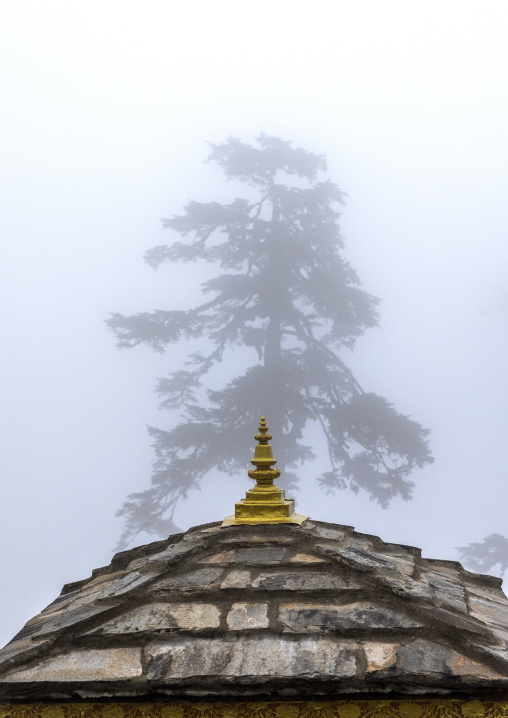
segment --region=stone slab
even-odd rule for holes
[[[193,603],[155,603],[138,607],[83,634],[96,636],[103,635],[130,634],[134,633],[167,630],[175,630],[179,628],[187,630],[202,630],[220,627],[221,610],[213,604]]]
[[[428,585],[432,591],[435,605],[454,610],[463,613],[467,613],[467,609],[466,598],[463,584],[459,577],[458,572],[448,568],[446,569],[437,567],[432,570],[426,569],[421,570],[420,575],[420,581],[424,584]]]
[[[243,566],[254,565],[265,565],[278,564],[285,558],[286,550],[281,547],[256,547],[252,548],[239,548],[218,553],[200,561],[200,563],[215,564],[238,564]]]
[[[174,576],[170,575],[155,582],[149,587],[149,592],[155,594],[171,590],[190,592],[207,588],[216,581],[222,573],[221,569],[213,568],[204,568]]]
[[[335,629],[362,629],[367,630],[413,628],[420,628],[422,624],[397,611],[381,606],[367,602],[359,602],[338,606],[332,604],[306,603],[284,603],[279,606],[279,619],[284,631],[299,632],[308,632],[331,631]]]
[[[389,668],[395,664],[396,660],[396,654],[399,644],[389,643],[364,642],[363,646],[365,654],[367,667],[367,673],[374,673]]]
[[[304,571],[299,572],[293,571],[282,571],[278,572],[262,572],[252,583],[253,588],[270,591],[286,590],[289,591],[316,591],[345,590],[354,590],[362,588],[362,584],[350,578],[331,573]]]
[[[44,660],[34,667],[12,673],[0,679],[0,683],[59,682],[70,682],[99,681],[103,682],[125,680],[142,676],[141,655],[141,649],[137,647],[125,647],[121,648],[78,650]]]
[[[448,676],[453,675],[457,677],[473,679],[479,681],[501,679],[505,677],[488,666],[473,660],[443,645],[431,641],[418,639],[400,648],[397,652],[397,674],[425,677]]]
[[[290,558],[290,563],[300,563],[305,564],[322,563],[326,562],[325,559],[310,554],[304,553],[299,553],[294,556]]]
[[[329,639],[321,640],[303,638],[297,642],[276,636],[253,638],[249,636],[236,641],[225,641],[221,639],[199,639],[181,640],[163,643],[153,641],[145,650],[149,663],[148,680],[162,684],[170,684],[185,679],[221,679],[225,681],[250,684],[275,680],[280,678],[334,680],[356,676],[356,660],[359,650],[357,644],[344,642],[340,643]]]
[[[232,605],[227,617],[227,625],[230,630],[243,630],[267,628],[269,625],[269,620],[267,615],[268,609],[268,603],[244,602],[237,602]]]
[[[226,577],[221,584],[221,589],[236,588],[248,588],[251,584],[251,572],[247,570],[238,569],[234,569],[228,573]]]

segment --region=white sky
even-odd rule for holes
[[[128,493],[148,487],[152,457],[145,425],[168,425],[169,417],[158,411],[153,381],[171,370],[171,360],[143,349],[119,352],[102,322],[111,310],[125,313],[192,304],[201,277],[171,267],[154,274],[141,260],[145,249],[170,240],[159,219],[179,212],[187,199],[222,200],[229,196],[219,174],[206,164],[207,141],[222,142],[230,133],[249,142],[262,130],[328,156],[331,176],[349,195],[343,221],[348,256],[367,290],[381,298],[382,327],[362,339],[350,361],[365,389],[379,392],[431,430],[436,465],[416,475],[415,501],[383,511],[363,497],[340,493],[331,501],[315,487],[313,466],[303,467],[297,510],[322,520],[350,524],[388,540],[421,546],[428,557],[457,558],[455,548],[492,532],[507,534],[508,328],[508,97],[507,2],[408,1],[258,2],[89,2],[4,0],[0,4],[0,225],[1,405],[0,422],[2,483],[0,645],[58,594],[63,583],[88,576],[93,568],[109,561],[121,527],[114,514]],[[181,528],[225,517],[250,484],[246,476],[205,486],[180,511]]]

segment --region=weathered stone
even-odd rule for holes
[[[213,604],[193,603],[168,604],[164,603],[155,603],[138,607],[129,612],[91,630],[82,635],[104,635],[125,634],[164,630],[173,630],[178,628],[192,630],[200,630],[216,628],[220,625],[220,609]]]
[[[116,555],[111,564],[92,573],[92,578],[68,586],[67,591],[24,627],[19,638],[0,652],[1,700],[51,700],[129,696],[142,700],[215,695],[219,700],[234,696],[327,697],[334,695],[380,695],[438,693],[468,696],[480,688],[484,695],[499,695],[508,688],[508,603],[495,580],[467,573],[455,563],[424,560],[414,548],[384,543],[376,537],[358,534],[347,527],[306,522],[303,526],[207,527]],[[120,649],[138,653],[115,654]]]
[[[223,581],[221,585],[221,589],[234,588],[245,588],[251,585],[251,572],[247,570],[233,569],[228,573],[226,577]]]
[[[320,552],[337,560],[347,566],[358,570],[365,571],[373,570],[380,571],[389,571],[401,574],[405,576],[411,576],[414,571],[414,558],[409,555],[405,556],[399,556],[380,553],[369,547],[365,542],[355,541],[351,541],[344,547],[331,542],[324,542],[316,544],[315,548]]]
[[[302,632],[310,632],[329,631],[335,629],[370,629],[416,628],[422,625],[403,614],[385,607],[366,602],[358,602],[339,606],[329,604],[293,603],[283,603],[279,609],[279,620],[283,626],[283,631]]]
[[[429,676],[440,674],[444,676],[453,675],[481,681],[504,678],[503,676],[484,664],[475,661],[443,645],[426,640],[418,639],[398,649],[397,654],[397,674],[420,676]]]
[[[222,552],[201,560],[200,563],[217,564],[231,564],[231,563],[243,565],[268,565],[281,563],[285,556],[285,549],[280,547],[256,547],[254,548],[240,548],[228,551]]]
[[[229,629],[234,630],[242,630],[267,628],[269,624],[269,620],[267,615],[268,607],[268,603],[239,602],[233,604],[227,616],[227,624]]]
[[[32,668],[18,671],[0,679],[0,682],[22,683],[29,682],[66,682],[99,681],[103,682],[125,680],[141,676],[142,672],[141,661],[141,649],[135,647],[92,650],[77,650],[44,660]]]
[[[291,563],[301,563],[305,564],[314,563],[321,563],[325,562],[325,559],[321,558],[308,554],[303,553],[299,553],[292,557],[290,560]]]
[[[212,568],[203,568],[187,573],[183,573],[179,575],[166,577],[155,582],[150,587],[150,593],[157,594],[170,590],[175,590],[189,592],[207,588],[216,581],[222,572],[220,569]]]
[[[508,603],[502,603],[474,595],[470,595],[469,600],[470,614],[474,617],[483,622],[508,630]]]
[[[221,522],[216,522],[212,525],[203,525],[203,527],[196,527],[192,528],[184,534],[182,541],[192,541],[198,539],[205,538],[209,538],[210,536],[217,535],[222,533]]]
[[[26,660],[31,654],[38,652],[39,648],[44,646],[49,643],[50,638],[45,638],[34,640],[31,637],[18,640],[14,640],[5,646],[0,650],[0,666],[2,666],[2,670],[5,670],[7,665],[12,664],[13,659],[21,657],[23,655]]]
[[[284,590],[297,591],[348,590],[362,589],[362,585],[352,579],[332,573],[312,572],[311,571],[299,572],[281,571],[272,573],[261,573],[252,583],[253,588],[257,588],[270,591]]]
[[[434,602],[437,606],[441,606],[465,613],[467,613],[467,607],[465,593],[463,584],[459,578],[458,572],[448,568],[444,569],[437,566],[431,570],[427,569],[422,569],[420,575],[420,581],[424,584],[428,585],[433,592]]]
[[[396,595],[416,600],[432,601],[433,594],[430,588],[426,585],[407,576],[402,576],[392,573],[387,573],[383,574],[377,573],[377,579],[379,586],[385,586],[391,590]]]
[[[399,647],[398,644],[386,643],[377,643],[367,642],[363,644],[367,666],[367,673],[372,673],[377,671],[384,670],[394,665],[396,660],[396,652]]]
[[[244,635],[240,640],[232,642],[221,639],[192,639],[150,643],[145,650],[149,660],[148,679],[163,684],[170,684],[185,679],[219,678],[234,683],[249,683],[265,682],[284,677],[325,680],[353,677],[356,673],[356,659],[358,648],[357,644],[346,642],[338,643],[327,638],[320,640],[304,638],[296,642],[276,636],[257,638]]]
[[[113,596],[121,596],[134,590],[146,584],[158,575],[157,571],[139,573],[141,572],[135,570],[125,574],[124,576],[111,582],[97,594],[97,599],[104,599]]]
[[[309,526],[305,526],[306,532],[318,538],[331,540],[339,542],[341,541],[346,537],[346,533],[342,530],[327,528],[313,524],[314,525]]]
[[[508,607],[508,599],[500,587],[487,584],[481,584],[470,579],[464,582],[465,588],[469,597],[473,597],[487,601],[492,601]],[[496,578],[491,576],[486,576],[481,578],[490,579]]]
[[[249,547],[256,544],[271,544],[275,547],[281,545],[287,545],[295,542],[297,537],[291,536],[283,536],[270,534],[262,535],[241,535],[222,539],[220,543],[226,545],[231,544],[236,545],[240,545]]]
[[[81,607],[95,602],[101,593],[105,586],[109,585],[117,579],[123,576],[123,572],[117,572],[113,574],[102,575],[86,583],[82,588],[64,596],[60,596],[50,604],[39,614],[26,623],[24,628],[53,619],[64,612],[72,612]],[[107,607],[104,607],[100,610],[106,610],[111,604]]]
[[[129,570],[142,568],[146,570],[155,571],[162,571],[167,567],[180,561],[197,550],[199,548],[205,546],[205,541],[202,532],[196,532],[184,536],[180,542],[167,547],[162,551],[156,553],[148,558],[139,558],[129,564]],[[219,527],[215,527],[212,531],[217,531]]]
[[[433,619],[447,625],[456,631],[467,631],[473,634],[486,637],[490,634],[484,623],[480,622],[473,617],[466,614],[460,613],[444,608],[436,607],[432,605],[425,607],[425,613]]]
[[[30,637],[37,638],[44,635],[53,633],[65,628],[81,623],[86,620],[93,617],[110,610],[119,604],[115,601],[115,603],[86,605],[76,608],[50,615],[47,620],[39,620],[32,624],[24,627],[17,635],[18,638]]]

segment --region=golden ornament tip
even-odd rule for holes
[[[300,524],[308,518],[295,513],[293,499],[285,499],[284,490],[276,488],[274,480],[280,476],[281,470],[272,468],[277,462],[274,458],[271,443],[272,435],[268,433],[268,428],[264,415],[260,421],[259,431],[254,438],[258,443],[255,448],[254,457],[251,462],[256,469],[248,470],[248,476],[256,481],[256,485],[246,492],[246,498],[235,504],[235,514],[224,519],[222,526],[226,526],[246,524],[274,524],[283,523]]]

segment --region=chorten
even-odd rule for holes
[[[239,501],[235,506],[235,514],[224,519],[222,526],[268,524],[302,524],[308,517],[300,515],[295,513],[294,500],[285,498],[284,490],[276,488],[274,480],[280,476],[280,470],[272,467],[278,462],[274,459],[272,448],[269,442],[273,437],[268,432],[265,416],[261,416],[259,431],[254,437],[258,444],[255,448],[255,453],[251,463],[257,468],[248,471],[248,476],[256,481],[256,485],[250,490],[246,492],[246,498]]]
[[[298,718],[499,718],[508,714],[508,601],[497,578],[467,572],[458,562],[423,558],[418,548],[385,542],[375,536],[356,532],[352,527],[308,519],[295,513],[293,504],[273,482],[278,477],[266,423],[262,420],[250,475],[257,483],[236,506],[234,516],[114,555],[110,565],[94,570],[89,578],[64,586],[60,596],[29,622],[0,652],[0,718]]]

